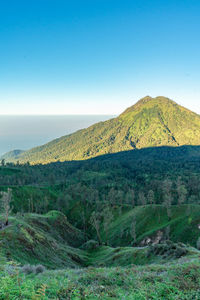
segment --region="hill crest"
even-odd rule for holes
[[[169,98],[162,96],[158,96],[153,98],[153,97],[147,95],[136,102],[136,103],[129,107],[121,114],[119,115],[123,115],[130,112],[134,111],[138,109],[146,108],[146,105],[152,104],[155,105],[166,105],[170,104],[176,106],[182,107],[182,108],[187,110],[189,109],[185,108],[178,104],[174,101]]]

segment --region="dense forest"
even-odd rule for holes
[[[105,155],[84,161],[58,162],[45,165],[37,165],[5,163],[3,159],[0,174],[1,189],[3,190],[8,186],[12,188],[14,197],[13,206],[13,212],[18,212],[47,213],[49,210],[56,209],[61,211],[70,217],[69,211],[77,205],[86,211],[91,211],[100,209],[106,205],[123,207],[128,206],[134,207],[157,204],[162,205],[168,208],[168,214],[171,205],[194,204],[199,204],[200,194],[200,147],[196,146],[184,146],[182,147],[168,147],[150,148],[123,152],[115,154]]]

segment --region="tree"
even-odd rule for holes
[[[46,196],[44,196],[43,203],[43,212],[46,213],[48,212],[48,203],[49,205],[48,197]]]
[[[50,185],[54,185],[56,180],[55,175],[52,173],[50,173],[49,178],[48,177]]]
[[[116,196],[116,192],[114,188],[111,188],[108,194],[108,201],[109,201],[111,205],[115,203]]]
[[[86,213],[84,207],[82,211],[81,209],[80,215],[81,216],[79,216],[83,225],[83,227],[85,242],[87,239],[87,233],[86,235],[87,228]]]
[[[184,203],[185,203],[187,192],[187,191],[181,180],[181,179],[180,175],[177,180],[176,187],[177,185],[178,200],[178,204],[180,205]]]
[[[124,233],[124,229],[122,228],[121,227],[119,235],[122,240]]]
[[[166,227],[165,232],[166,239],[169,240],[170,238],[170,232],[171,230],[170,225]]]
[[[134,215],[133,218],[130,228],[130,234],[133,239],[134,243],[136,242],[136,236],[137,238],[136,233],[136,219]]]
[[[8,188],[7,192],[1,192],[0,195],[2,196],[1,201],[1,209],[4,216],[4,221],[5,219],[4,223],[6,227],[8,224],[8,219],[10,212],[11,214],[11,209],[12,193],[12,189]]]
[[[191,205],[189,205],[191,204],[187,205],[186,214],[186,215],[188,218],[191,214]]]
[[[155,195],[153,190],[150,190],[148,193],[147,197],[148,201],[149,204],[152,205],[154,204],[155,200]]]
[[[97,235],[97,239],[98,237],[99,244],[102,244],[102,242],[100,234],[100,216],[101,218],[100,214],[94,211],[91,215],[90,220],[90,224],[95,228]]]
[[[110,225],[113,220],[113,218],[114,218],[110,207],[108,206],[107,205],[103,212],[103,225],[106,238],[106,243],[108,244],[109,242],[108,233]]]
[[[5,159],[2,159],[1,162],[1,166],[3,166],[4,168],[5,164]]]
[[[62,211],[63,209],[63,195],[61,194],[57,197],[56,204],[57,210]]]
[[[164,206],[165,206],[167,210],[167,214],[169,219],[171,218],[171,209],[172,197],[171,192],[172,184],[171,180],[167,179],[165,179],[163,183],[163,192]]]
[[[131,207],[135,207],[135,194],[134,190],[131,189],[130,188],[126,194],[125,199],[125,203],[131,205],[133,206]]]
[[[144,194],[141,190],[138,195],[138,199],[139,205],[141,205],[145,206],[146,204],[146,199]]]
[[[28,208],[29,206],[28,210],[30,214],[32,212],[33,214],[34,210],[34,206],[33,197],[31,194],[30,197],[28,200]]]

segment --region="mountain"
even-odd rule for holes
[[[13,150],[8,152],[0,157],[0,159],[6,159],[4,160],[8,161],[15,159],[18,159],[18,156],[24,152],[25,152],[24,150],[20,150],[16,149],[17,150]]]
[[[181,106],[169,99],[161,96],[154,98],[148,96],[138,101],[136,104],[130,107],[117,117],[104,122],[97,123],[86,129],[80,130],[74,133],[54,140],[42,146],[31,149],[20,154],[17,158],[20,162],[29,162],[33,164],[40,163],[47,163],[56,161],[75,160],[82,160],[109,153],[114,153],[127,150],[144,148],[148,147],[169,146],[196,145],[200,145],[200,116]]]

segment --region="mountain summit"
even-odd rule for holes
[[[40,163],[47,163],[56,161],[75,160],[81,160],[86,159],[104,154],[113,153],[127,150],[144,148],[147,147],[168,146],[195,145],[200,145],[200,116],[181,106],[169,99],[161,96],[154,98],[146,96],[130,107],[117,117],[104,122],[97,123],[86,129],[80,130],[72,134],[64,136],[42,146],[26,151],[19,155],[17,159],[21,162]]]
[[[170,103],[176,104],[177,103],[173,101],[168,98],[161,96],[159,96],[155,98],[149,97],[151,96],[147,96],[143,98],[142,98],[135,104],[125,110],[123,114],[126,113],[133,111],[139,107],[140,107],[148,103],[149,102],[157,102],[158,104],[167,103],[165,104]]]

